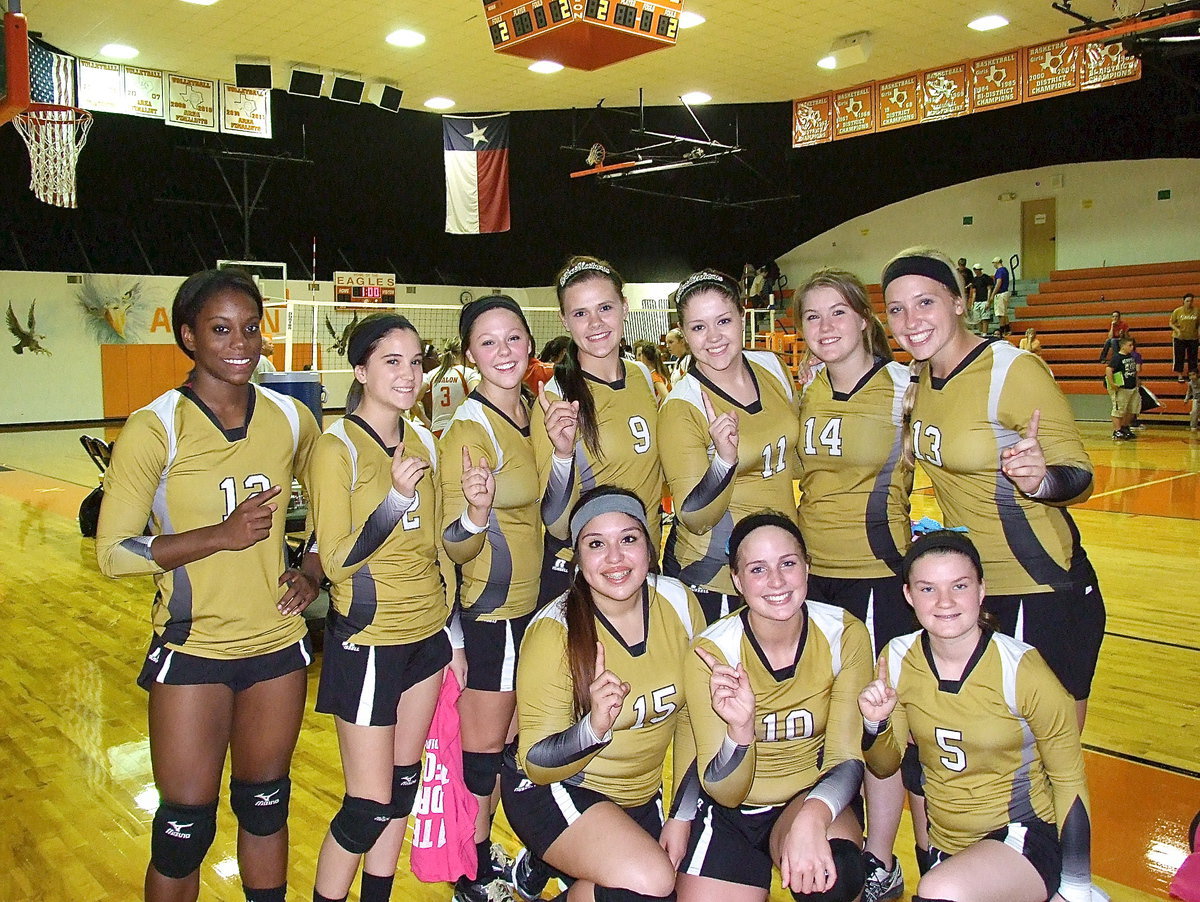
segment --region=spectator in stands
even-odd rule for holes
[[[252,382],[257,384],[262,382],[263,375],[277,372],[272,360],[272,358],[275,348],[272,338],[264,334],[262,337],[262,345],[260,359],[251,378]]]
[[[966,257],[960,257],[957,262],[957,270],[962,279],[964,285],[970,286],[973,275],[972,271],[967,266]]]
[[[1042,344],[1036,335],[1036,329],[1030,326],[1026,331],[1024,336],[1019,343],[1019,348],[1035,354],[1040,357],[1041,355]]]
[[[670,390],[670,372],[664,363],[658,346],[652,342],[646,341],[640,341],[635,345],[636,359],[647,366],[650,372],[654,387],[658,404],[662,404]]]
[[[1127,336],[1119,340],[1118,351],[1106,366],[1106,384],[1112,400],[1112,418],[1113,428],[1112,439],[1117,440],[1127,440],[1137,438],[1130,427],[1140,408],[1140,400],[1137,388],[1137,363],[1133,353],[1134,340]]]
[[[1175,309],[1170,316],[1170,325],[1173,342],[1173,368],[1180,383],[1188,381],[1189,370],[1193,374],[1198,371],[1197,360],[1200,337],[1198,330],[1198,318],[1200,311],[1194,306],[1194,295],[1189,293],[1184,295],[1181,306]]]
[[[1117,350],[1119,340],[1129,333],[1129,327],[1123,320],[1119,311],[1114,311],[1111,315],[1110,325],[1098,359],[1102,362],[1107,362]]]
[[[1009,331],[1008,318],[1008,307],[1011,297],[1010,272],[1004,265],[1001,257],[997,256],[993,258],[992,264],[994,268],[994,281],[991,296],[994,318],[997,322],[997,335],[1007,335]]]
[[[976,320],[978,321],[980,334],[987,335],[990,331],[990,324],[993,310],[991,300],[991,295],[994,284],[992,277],[983,272],[982,264],[977,263],[972,266],[973,272],[970,282],[970,293]]]

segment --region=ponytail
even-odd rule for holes
[[[593,458],[598,460],[603,458],[603,452],[600,445],[600,439],[596,408],[591,389],[579,361],[579,348],[572,339],[568,345],[562,360],[554,368],[555,377],[566,401],[578,403],[578,430],[587,449]]]
[[[356,379],[352,381],[347,393],[345,405],[345,411],[346,415],[352,414],[362,402],[364,394],[364,386]]]
[[[590,686],[595,678],[596,644],[598,640],[595,623],[596,611],[590,587],[585,581],[582,573],[577,568],[565,598],[565,612],[567,639],[566,653],[569,670],[572,680],[573,708],[576,719],[580,719],[590,712]]]
[[[431,386],[439,382],[448,370],[455,365],[461,352],[461,341],[456,337],[452,337],[446,343],[443,350],[440,367],[430,381]]]
[[[912,427],[912,412],[915,405],[919,381],[922,371],[927,364],[923,361],[914,360],[909,365],[910,381],[903,398],[901,423],[902,433],[902,461],[910,470],[915,468],[916,459],[915,446],[915,439]]]

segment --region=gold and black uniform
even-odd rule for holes
[[[805,604],[807,614],[793,665],[774,671],[750,629],[747,608],[731,614],[704,630],[695,643],[729,666],[744,665],[755,696],[755,742],[748,747],[731,747],[726,725],[711,708],[708,667],[695,654],[688,656],[685,679],[696,746],[697,765],[703,790],[715,803],[727,807],[780,805],[814,786],[843,762],[859,762],[854,772],[861,782],[861,720],[856,699],[871,678],[872,663],[869,637],[865,625],[841,608],[810,601]],[[852,779],[853,787],[829,787],[839,798],[859,783]]]
[[[97,555],[101,570],[108,576],[154,575],[157,588],[152,615],[153,631],[168,648],[199,657],[230,660],[274,653],[302,639],[307,631],[303,617],[281,615],[276,606],[288,588],[278,583],[287,567],[284,554],[286,508],[293,477],[305,478],[318,427],[310,411],[295,399],[252,384],[244,427],[227,430],[189,387],[170,390],[130,416],[121,432],[105,482],[105,497],[98,526]],[[181,533],[221,523],[241,502],[276,485],[281,487],[269,537],[243,550],[219,552],[166,572],[153,559],[150,546],[154,536]]]
[[[564,783],[593,790],[626,809],[651,801],[660,790],[667,749],[674,739],[673,772],[677,783],[693,760],[691,732],[685,709],[684,678],[693,637],[703,626],[703,616],[692,593],[677,580],[650,575],[644,595],[645,639],[633,647],[626,644],[601,614],[596,617],[596,635],[604,647],[606,667],[631,687],[609,737],[593,737],[586,716],[578,719],[573,712],[572,681],[566,657],[565,599],[552,602],[535,617],[522,642],[517,675],[517,709],[520,726],[516,765],[535,784]]]
[[[440,440],[438,473],[442,491],[442,541],[448,557],[462,568],[457,601],[464,618],[493,622],[513,619],[533,612],[538,595],[542,556],[542,540],[539,504],[542,492],[528,427],[517,426],[476,390],[460,406]],[[467,508],[461,487],[462,449],[467,447],[473,465],[486,458],[495,475],[495,497],[485,530],[473,534],[460,521]]]
[[[1062,849],[1063,885],[1090,883],[1090,848],[1089,803],[1074,702],[1035,649],[1008,636],[985,629],[975,652],[959,680],[942,680],[939,675],[924,630],[891,640],[884,652],[889,684],[896,689],[898,704],[875,738],[867,735],[865,760],[873,772],[885,776],[897,770],[910,734],[918,746],[928,810],[930,841],[936,849],[953,855],[1007,824],[1040,821],[1056,826]]]
[[[933,377],[928,366],[922,369],[911,420],[916,457],[931,480],[947,527],[966,526],[981,556],[990,595],[1042,594],[1072,586],[1069,571],[1078,535],[1064,505],[1085,500],[1092,490],[1092,464],[1084,449],[1072,411],[1042,359],[1000,340],[981,343],[944,380]],[[1042,412],[1038,436],[1048,468],[1066,467],[1078,474],[1078,490],[1070,497],[1049,503],[1024,496],[1001,472],[1001,452],[1022,439],[1034,410]]]
[[[547,531],[561,542],[567,540],[569,513],[581,493],[601,484],[614,485],[634,492],[642,502],[647,514],[648,530],[656,550],[661,536],[660,509],[663,479],[656,433],[658,406],[649,369],[641,363],[622,359],[623,376],[611,384],[585,373],[594,402],[602,454],[594,458],[580,435],[577,439],[573,464],[561,471],[553,466],[553,446],[546,432],[544,418],[535,415],[532,427],[534,447],[541,480],[546,489],[542,502],[542,515]],[[553,400],[562,400],[563,392],[556,378],[545,385],[546,395]]]
[[[848,394],[833,390],[826,367],[821,366],[801,393],[799,456],[801,466],[799,520],[812,561],[813,575],[859,579],[885,577],[899,573],[900,561],[910,542],[909,501],[913,483],[912,471],[902,463],[902,403],[910,381],[907,368],[898,363],[879,360]]]
[[[672,390],[659,412],[657,437],[664,471],[673,497],[676,515],[664,551],[663,572],[704,591],[734,595],[725,548],[735,522],[751,513],[772,509],[795,518],[794,480],[798,467],[796,447],[799,431],[795,393],[791,376],[772,352],[743,351],[744,361],[758,389],[758,400],[749,405],[739,404],[703,376],[695,366]],[[716,417],[732,409],[738,412],[739,445],[737,466],[727,471],[713,463],[714,453],[701,394],[708,396]]]
[[[411,508],[403,506],[391,480],[392,453],[366,422],[352,415],[334,422],[317,442],[312,457],[310,490],[320,554],[325,573],[332,582],[333,636],[339,641],[362,645],[409,644],[431,636],[443,627],[449,610],[438,562],[442,519],[435,439],[427,428],[414,421],[400,420],[404,455],[428,460],[431,468],[417,485]]]

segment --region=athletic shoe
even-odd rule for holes
[[[468,880],[464,875],[455,884],[453,902],[516,902],[508,883],[506,874],[511,869],[513,862],[499,843],[492,843],[491,848],[492,870],[490,874],[478,874],[476,880]]]
[[[460,877],[454,887],[453,902],[515,902],[515,898],[506,882],[499,877],[495,877],[486,883],[469,880],[465,877]]]
[[[1112,439],[1118,441],[1124,441],[1128,439],[1124,432],[1120,430],[1117,430],[1112,432]]]
[[[878,902],[882,900],[899,899],[904,895],[904,882],[901,866],[895,856],[891,857],[893,868],[889,871],[879,859],[869,852],[863,852],[867,875],[862,894],[862,902]]]
[[[1121,430],[1123,437],[1127,440],[1136,439],[1137,435],[1128,427]]]
[[[518,896],[526,902],[540,899],[551,875],[549,866],[526,848],[521,848],[505,875],[505,879],[513,888]]]

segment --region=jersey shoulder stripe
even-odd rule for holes
[[[810,388],[816,383],[818,379],[826,370],[826,365],[822,362],[818,361],[810,366],[811,379],[800,387],[801,398],[804,398]],[[828,377],[826,376],[826,382]]]
[[[350,460],[351,476],[351,487],[357,480],[357,460],[358,454],[356,446],[346,430],[346,418],[339,418],[326,430],[326,434],[330,434],[341,441],[345,446]]]
[[[451,425],[460,421],[476,423],[486,433],[492,445],[496,457],[492,472],[498,472],[504,464],[504,455],[487,414],[485,406],[479,401],[473,397],[469,397],[460,404],[451,420]]]
[[[629,370],[631,366],[640,371],[645,381],[648,390],[652,396],[656,396],[653,380],[652,376],[648,367],[639,361],[635,361],[623,360],[627,381],[629,374]]]
[[[736,668],[742,660],[742,640],[744,633],[744,625],[740,611],[736,611],[719,620],[702,632],[700,637],[708,640],[714,644],[721,652],[729,666]]]
[[[794,399],[794,383],[776,354],[768,351],[747,350],[743,352],[747,360],[769,373],[775,378],[784,390],[788,400]]]
[[[842,666],[842,641],[846,626],[847,612],[843,608],[807,599],[806,604],[810,623],[824,635],[830,648],[832,671],[835,677],[839,674]]]
[[[432,472],[436,475],[438,467],[438,457],[436,440],[431,431],[421,423],[415,420],[405,420],[405,430],[413,430],[420,439],[428,454]]]
[[[554,620],[561,624],[564,629],[566,628],[566,592],[547,604],[539,611],[535,615],[530,622],[530,626],[541,620]]]
[[[892,380],[893,388],[892,422],[897,425],[901,425],[903,418],[903,407],[904,397],[911,382],[911,377],[908,367],[895,361],[890,361],[884,368]]]
[[[1022,660],[1034,648],[1005,634],[993,633],[991,640],[996,649],[1001,665],[1003,695],[1005,702],[1015,716],[1020,716],[1017,701],[1016,681],[1018,668]]]
[[[152,413],[160,422],[166,435],[167,445],[167,455],[163,465],[164,473],[170,466],[178,449],[177,433],[175,424],[176,412],[179,402],[183,396],[177,389],[171,389],[141,409]]]
[[[903,661],[913,646],[918,643],[923,631],[919,630],[912,633],[893,638],[887,645],[888,659],[889,682],[892,687],[898,689],[902,668]]]
[[[300,402],[294,398],[271,389],[255,384],[254,388],[263,396],[274,403],[284,415],[288,422],[292,433],[293,455],[299,447],[300,427],[300,422],[298,406]]]
[[[704,408],[702,398],[702,390],[701,383],[689,372],[674,385],[663,406],[664,408],[668,405],[673,403],[687,403],[693,406],[704,416]]]
[[[671,577],[658,575],[649,577],[650,585],[670,606],[677,616],[689,640],[693,639],[692,630],[692,623],[687,589],[682,582]]]

